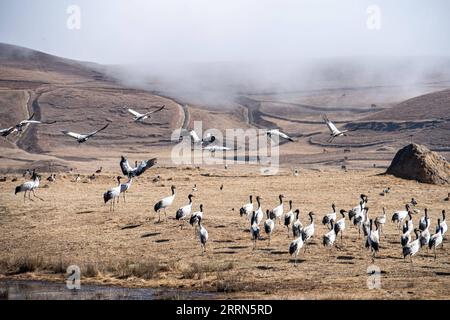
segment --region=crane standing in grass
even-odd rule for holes
[[[29,196],[29,200],[34,201],[31,197],[31,191],[33,194],[33,196],[43,201],[43,199],[36,196],[35,191],[39,186],[40,182],[41,176],[36,173],[33,169],[31,180],[20,185],[15,188],[15,194],[22,192],[24,192],[24,202],[25,202],[27,190]]]
[[[159,217],[158,222],[160,222],[160,210],[162,209],[164,210],[165,218],[167,217],[166,214],[166,208],[172,205],[173,202],[175,198],[176,188],[173,184],[171,187],[171,189],[172,195],[166,197],[157,202],[154,206],[154,211],[158,213]]]
[[[119,200],[117,199],[119,198],[121,191],[121,182],[120,184],[121,177],[119,176],[116,178],[119,184],[115,187],[110,189],[103,194],[103,197],[105,204],[109,201],[112,200],[111,202],[110,211],[114,211],[115,209],[115,199]]]

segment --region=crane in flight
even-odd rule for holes
[[[270,139],[273,136],[277,136],[288,140],[292,142],[294,142],[294,139],[290,137],[286,134],[277,129],[272,129],[270,130],[266,130],[266,134]]]
[[[344,133],[348,132],[348,130],[342,131],[338,130],[335,125],[331,122],[325,114],[322,114],[322,117],[325,122],[327,126],[330,131],[330,137],[328,140],[329,144],[330,143],[337,137],[342,136],[346,136],[346,134]]]
[[[148,118],[151,118],[151,114],[158,112],[164,109],[166,105],[162,105],[164,106],[158,108],[158,109],[142,114],[130,108],[127,109],[129,113],[131,113],[134,117],[133,121],[136,122],[142,122]]]
[[[90,133],[86,134],[81,134],[63,130],[62,133],[75,139],[76,139],[79,144],[86,142],[86,141],[105,129],[109,126],[109,123],[100,129]]]
[[[35,113],[33,113],[29,118],[21,121],[15,125],[8,128],[2,129],[0,129],[0,135],[4,137],[6,137],[13,133],[17,133],[21,134],[26,127],[30,124],[52,124],[56,122],[56,121],[49,122],[45,122],[36,120],[33,120]]]

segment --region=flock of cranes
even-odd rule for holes
[[[284,220],[284,225],[288,231],[288,239],[292,233],[294,238],[289,245],[289,252],[295,259],[294,266],[297,262],[297,257],[302,248],[307,248],[309,243],[316,233],[314,212],[308,212],[309,224],[304,227],[299,218],[301,209],[293,210],[292,201],[289,201],[289,210],[284,213],[284,195],[279,195],[280,204],[271,210],[266,210],[266,220],[262,224],[263,218],[260,195],[256,197],[256,206],[254,206],[252,194],[249,198],[250,202],[243,205],[239,211],[240,215],[248,218],[251,236],[254,251],[257,247],[257,241],[261,239],[262,228],[267,236],[269,246],[278,220]],[[361,194],[359,204],[348,211],[342,209],[337,212],[335,204],[331,204],[332,212],[325,214],[322,219],[322,224],[328,228],[327,232],[321,236],[321,243],[326,247],[335,247],[339,234],[342,246],[344,232],[347,228],[346,223],[347,217],[349,225],[358,229],[359,234],[364,234],[364,246],[370,250],[373,260],[381,248],[382,230],[387,221],[385,207],[382,214],[373,219],[369,217],[368,198],[365,194]],[[398,226],[404,223],[399,243],[401,245],[403,257],[410,257],[412,264],[412,257],[417,254],[422,247],[434,250],[434,256],[436,260],[436,248],[443,245],[443,239],[448,229],[444,210],[442,210],[442,218],[438,218],[434,234],[431,235],[430,229],[431,221],[426,207],[424,211],[424,216],[420,218],[418,228],[414,228],[413,216],[419,211],[411,208],[410,204],[406,204],[406,210],[397,211],[393,213],[391,221]],[[417,237],[414,241],[410,235],[413,231]]]
[[[309,222],[304,225],[301,221],[300,216],[301,212],[298,208],[294,210],[292,200],[288,200],[289,208],[285,211],[285,197],[282,193],[278,195],[279,204],[272,209],[268,209],[264,212],[262,208],[262,197],[256,196],[256,206],[253,200],[253,195],[249,195],[249,202],[240,207],[239,214],[249,220],[249,229],[253,246],[253,250],[257,250],[257,244],[262,238],[262,231],[266,234],[269,247],[278,225],[280,229],[286,228],[288,237],[294,236],[288,247],[288,251],[294,258],[294,265],[297,265],[297,258],[303,247],[305,254],[311,240],[316,236],[316,214],[312,211],[307,214]],[[369,216],[368,197],[361,193],[358,205],[348,210],[342,209],[337,211],[335,203],[331,204],[331,212],[325,213],[320,221],[329,230],[319,237],[323,246],[332,248],[337,246],[339,240],[342,247],[344,243],[344,234],[348,228],[352,226],[358,230],[359,240],[363,234],[363,245],[370,250],[373,260],[382,247],[384,233],[383,228],[387,224],[386,208],[383,207],[383,213],[374,218]],[[435,225],[434,232],[431,228],[432,222],[427,208],[424,209],[424,215],[418,220],[416,228],[414,222],[414,216],[419,214],[419,210],[415,208],[417,202],[413,197],[410,203],[405,204],[405,209],[396,211],[392,214],[391,221],[396,227],[399,232],[399,242],[403,258],[410,257],[411,264],[413,257],[423,248],[432,249],[436,260],[436,248],[443,247],[443,241],[448,229],[445,209]],[[156,158],[142,161],[131,166],[126,157],[122,156],[120,162],[121,171],[129,180],[125,183],[121,183],[121,176],[117,176],[117,185],[107,190],[103,195],[104,203],[110,202],[110,210],[114,212],[116,203],[120,202],[120,196],[126,202],[126,192],[130,190],[134,178],[139,176],[158,162]],[[175,219],[180,222],[180,229],[188,221],[198,236],[203,256],[206,249],[206,244],[208,240],[208,232],[202,222],[204,216],[203,203],[199,207],[199,211],[193,211],[193,200],[194,196],[191,192],[187,197],[188,202],[175,211]],[[39,186],[41,177],[34,169],[31,173],[31,180],[20,185],[15,188],[15,194],[24,192],[24,202],[28,191],[28,200],[33,200],[30,196],[43,200],[36,195],[35,191]],[[158,222],[161,222],[161,211],[163,211],[167,220],[167,209],[173,205],[176,194],[176,185],[171,185],[171,194],[158,201],[154,205],[154,211],[158,216]],[[198,188],[196,183],[192,188],[192,192],[197,192]]]
[[[193,145],[201,146],[203,150],[207,150],[214,154],[217,151],[228,151],[233,149],[222,145],[212,144],[216,141],[216,137],[211,134],[206,134],[201,139],[194,130],[188,131]],[[0,129],[0,135],[6,138],[13,133],[17,133],[20,135],[29,124],[51,124],[56,123],[56,121],[46,122],[35,120],[33,120],[35,114],[33,113],[29,118],[21,121],[13,126],[4,129]],[[109,123],[94,131],[87,133],[79,133],[66,130],[61,131],[63,134],[76,140],[79,144],[84,143],[102,131],[108,128]],[[152,114],[162,111],[165,107],[164,105],[154,110],[144,113],[140,113],[130,108],[126,110],[133,116],[133,122],[143,122],[147,119],[151,118]],[[345,136],[347,131],[338,130],[335,126],[324,113],[322,117],[326,124],[330,132],[330,138],[327,142],[331,143],[336,137]],[[268,138],[276,137],[288,140],[295,143],[294,139],[278,129],[271,129],[264,132]]]
[[[33,113],[29,118],[21,121],[13,126],[4,129],[0,129],[0,135],[6,138],[10,135],[16,133],[20,135],[28,125],[33,124],[53,124],[57,122],[55,121],[48,122],[33,120],[35,113]],[[110,125],[106,123],[106,125],[99,129],[89,133],[84,134],[73,132],[66,130],[60,131],[65,135],[75,139],[79,144],[83,143],[93,137],[98,133],[106,129]],[[164,109],[165,107],[163,104],[163,106],[151,111],[144,114],[140,114],[132,109],[127,109],[134,117],[133,122],[142,122],[148,118],[151,118],[151,114],[158,112]]]

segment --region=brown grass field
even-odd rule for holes
[[[449,203],[444,201],[449,188],[441,186],[426,185],[382,175],[376,169],[340,171],[331,169],[303,170],[297,178],[288,170],[283,168],[277,176],[261,176],[254,167],[232,166],[228,170],[217,168],[165,167],[161,165],[151,169],[133,182],[125,205],[122,198],[115,212],[110,212],[109,205],[103,205],[102,193],[115,184],[113,172],[107,172],[91,183],[71,182],[72,176],[61,174],[56,182],[51,183],[43,179],[42,186],[36,194],[45,200],[23,201],[23,194],[14,195],[14,187],[25,180],[20,176],[17,182],[8,181],[0,183],[0,267],[3,278],[63,280],[66,268],[70,264],[80,265],[82,283],[93,283],[131,287],[174,288],[185,291],[206,291],[216,293],[218,298],[279,299],[447,299],[450,292],[450,264],[447,239],[443,249],[438,249],[436,261],[431,251],[424,248],[413,259],[413,263],[403,259],[398,230],[390,221],[385,226],[386,235],[381,238],[381,249],[374,262],[355,228],[347,226],[343,241],[338,240],[335,248],[324,248],[320,242],[326,229],[321,223],[322,216],[331,210],[331,203],[347,210],[357,205],[360,192],[368,195],[369,216],[374,218],[382,213],[382,207],[386,206],[389,220],[392,212],[400,209],[413,197],[418,200],[421,213],[413,217],[416,226],[426,206],[433,217],[430,230],[433,230],[442,209],[449,211]],[[313,210],[316,214],[316,233],[306,252],[300,252],[297,268],[288,253],[289,243],[285,227],[277,223],[270,247],[263,230],[257,249],[253,252],[248,220],[239,216],[239,207],[248,201],[248,194],[261,195],[263,209],[276,207],[279,192],[294,201],[294,208],[300,208],[302,224],[308,224],[307,213]],[[204,225],[209,233],[206,255],[202,256],[198,239],[190,225],[185,221],[182,229],[174,217],[176,209],[186,203],[188,194],[195,182],[199,189],[194,194],[194,210],[197,211],[200,203],[204,204]],[[158,224],[153,208],[154,203],[169,194],[172,183],[178,187],[174,204],[168,211],[167,219]],[[373,264],[381,268],[381,289],[367,289],[367,268]],[[378,194],[387,186],[391,187],[391,193],[384,197]],[[157,174],[162,178],[158,184],[151,181]],[[224,188],[221,192],[218,187],[223,183]]]

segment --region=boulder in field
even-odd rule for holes
[[[436,184],[443,185],[450,184],[450,165],[445,158],[435,152],[431,151],[423,145],[414,144],[410,144],[398,151],[386,172],[386,174],[391,174],[397,177],[405,179],[416,180],[423,183]]]

